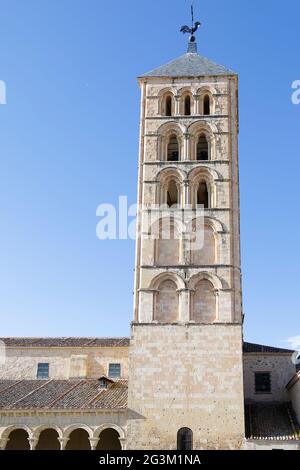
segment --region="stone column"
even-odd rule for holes
[[[38,443],[38,438],[29,437],[28,440],[28,441],[30,445],[30,449],[31,451],[35,450],[36,447]]]
[[[139,306],[140,304],[139,316],[138,321],[141,323],[152,323],[153,319],[153,314],[154,304],[153,300],[154,296],[157,291],[152,289],[140,289],[139,294]]]
[[[69,438],[58,438],[58,440],[60,444],[60,450],[65,450],[66,447],[68,442],[71,439]]]
[[[183,183],[183,193],[182,204],[183,202],[182,208],[188,208],[186,207],[190,204],[189,195],[189,181],[187,180],[186,179]]]
[[[185,161],[190,159],[190,135],[189,133],[185,133],[184,136],[184,151],[183,160],[185,160]]]
[[[179,116],[180,114],[180,96],[176,95],[175,98],[175,116]]]
[[[9,438],[1,438],[0,441],[0,450],[5,450],[6,446],[9,441]]]
[[[100,438],[89,438],[89,439],[91,450],[94,450],[92,451],[96,450],[96,448],[100,440]]]
[[[219,291],[217,290],[215,290],[216,306],[216,322],[217,322],[221,321],[219,319]]]
[[[199,115],[200,113],[200,95],[196,95],[198,94],[194,95],[193,94],[194,102],[194,114]]]
[[[179,294],[179,321],[182,323],[188,323],[189,321],[189,314],[190,308],[189,301],[190,293],[189,289],[184,288],[186,289],[180,289],[177,291]]]
[[[119,440],[121,447],[122,450],[126,450],[126,438],[123,438],[119,437]]]

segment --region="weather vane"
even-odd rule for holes
[[[198,21],[194,23],[194,13],[193,2],[191,5],[191,12],[192,24],[191,29],[189,26],[185,25],[181,27],[180,32],[184,33],[183,34],[187,33],[191,34],[190,41],[191,42],[195,42],[195,38],[194,33],[198,30],[201,25],[202,24]]]

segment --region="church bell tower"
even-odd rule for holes
[[[131,335],[127,449],[239,449],[244,439],[244,408],[242,366],[242,309],[240,251],[238,158],[238,78],[236,73],[199,55],[194,34],[201,24],[192,22],[192,29],[185,25],[181,31],[191,33],[186,54],[139,77],[141,92],[140,151],[139,167],[134,316]],[[199,238],[200,242],[195,244],[194,238]]]

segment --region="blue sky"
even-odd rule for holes
[[[103,202],[116,204],[120,195],[128,195],[130,204],[136,201],[139,110],[139,90],[135,77],[186,52],[187,38],[179,33],[179,27],[189,21],[189,2],[184,0],[121,1],[107,2],[95,0],[0,0],[1,19],[0,38],[0,79],[6,82],[8,104],[0,106],[0,151],[1,159],[0,184],[1,230],[0,297],[1,335],[48,336],[109,336],[128,335],[132,312],[134,241],[99,241],[96,237],[96,207]],[[283,340],[300,334],[299,261],[299,135],[300,107],[291,103],[291,83],[300,78],[299,55],[299,5],[295,0],[288,0],[284,5],[277,0],[243,2],[239,0],[195,1],[196,17],[204,23],[197,40],[199,53],[238,72],[240,77],[240,166],[242,250],[245,323],[246,340],[287,346]]]

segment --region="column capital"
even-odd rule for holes
[[[35,450],[36,447],[38,442],[38,438],[30,437],[29,436],[28,441],[30,446],[30,450]]]
[[[100,438],[89,438],[90,446],[91,446],[91,450],[96,450],[96,448],[100,440]]]
[[[119,437],[119,440],[122,450],[126,450],[126,438]]]
[[[71,439],[69,438],[58,438],[58,440],[60,444],[60,450],[65,450],[66,447],[68,442]]]

